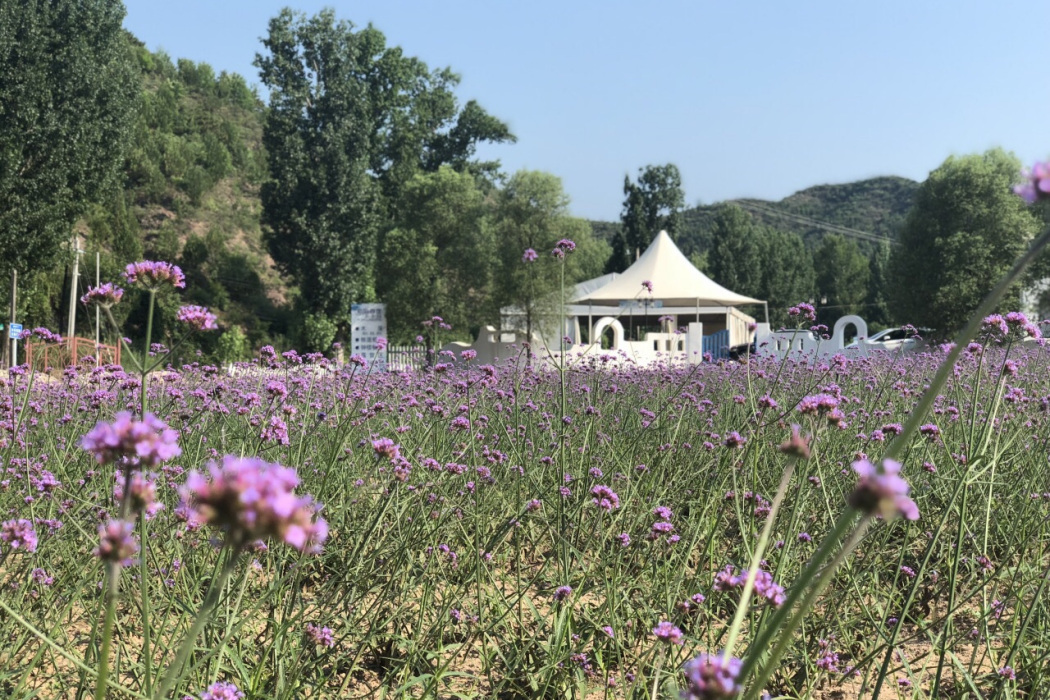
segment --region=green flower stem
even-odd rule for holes
[[[140,388],[141,410],[140,418],[144,419],[147,410],[148,398],[148,360],[152,339],[152,333],[155,303],[156,293],[155,289],[149,289],[149,300],[147,320],[146,341],[145,348],[143,352],[143,360],[141,364],[141,384]]]
[[[744,700],[758,697],[764,685],[770,676],[792,640],[794,632],[800,625],[803,619],[815,602],[817,597],[831,581],[835,572],[864,536],[873,516],[865,514],[857,525],[848,541],[835,555],[820,573],[815,583],[807,589],[803,586],[799,586],[799,591],[805,590],[805,596],[795,613],[779,632],[775,645],[761,667],[756,671],[755,676],[744,696]],[[852,519],[852,510],[846,512],[851,518],[841,518],[840,523],[844,521],[848,524]],[[789,604],[794,601],[787,601],[781,610],[789,610]],[[775,629],[776,615],[770,622],[770,627]],[[746,665],[741,674],[741,678],[745,677]],[[839,534],[840,527],[832,535]],[[755,651],[760,651],[763,647],[756,647]],[[749,662],[754,656],[749,654]]]
[[[228,558],[219,573],[213,580],[203,603],[191,627],[181,645],[174,661],[168,668],[154,697],[159,700],[167,697],[180,677],[182,668],[186,662],[198,636],[211,617],[211,613],[214,609],[221,595],[227,580],[234,569],[240,557],[240,549],[230,549]]]
[[[139,570],[142,623],[144,670],[144,685],[146,696],[150,694],[152,686],[152,653],[151,644],[149,574],[147,558],[147,530],[145,512],[141,511],[139,515],[139,525],[141,541],[140,572]]]
[[[125,348],[125,353],[132,361],[136,368],[140,373],[143,371],[144,363],[140,363],[129,343],[125,341],[120,329],[109,307],[104,307],[107,318],[114,329],[121,344]]]
[[[743,682],[755,666],[762,649],[768,648],[772,642],[773,638],[789,615],[795,604],[802,596],[808,583],[816,578],[822,565],[852,530],[856,514],[855,510],[848,508],[839,518],[833,529],[825,538],[805,568],[787,594],[785,602],[765,624],[748,647],[755,652],[745,655],[739,679]],[[775,657],[767,665],[776,662]]]
[[[793,457],[785,469],[761,534],[759,542],[753,553],[749,567],[748,574],[727,639],[723,656],[723,666],[727,665],[734,649],[750,600],[761,561],[769,542],[772,526],[785,495],[797,461]]]
[[[107,693],[107,685],[109,673],[109,662],[116,612],[116,605],[119,593],[119,582],[121,567],[120,562],[107,562],[107,588],[105,598],[105,613],[102,637],[102,643],[99,655],[96,690],[94,696],[95,700],[104,700]]]

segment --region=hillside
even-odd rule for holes
[[[81,267],[80,289],[94,283],[94,251],[102,252],[101,279],[116,279],[124,263],[141,258],[174,261],[182,267],[187,276],[187,288],[179,301],[213,308],[224,328],[236,327],[248,335],[242,347],[258,347],[288,333],[291,291],[278,275],[266,250],[260,226],[259,186],[267,170],[262,143],[263,104],[241,76],[224,72],[216,74],[209,65],[185,59],[174,61],[163,52],[151,52],[129,34],[128,43],[141,72],[142,92],[138,118],[125,162],[123,191],[114,194],[104,205],[93,207],[78,227],[87,255]],[[66,293],[58,294],[69,271],[58,269],[37,281],[37,303],[26,311],[46,326],[64,318]],[[142,308],[133,303],[118,310],[134,324],[141,321]],[[161,309],[161,331],[175,308]],[[91,334],[87,319],[80,319],[78,333]],[[215,347],[217,337],[204,341]]]
[[[826,224],[872,234],[872,237],[854,236],[864,248],[876,237],[895,238],[911,206],[919,183],[905,178],[886,176],[843,184],[815,186],[795,193],[779,201],[743,199],[691,208],[683,211],[684,225],[677,242],[687,255],[700,255],[709,246],[714,214],[720,204],[735,203],[748,211],[761,224],[784,231],[798,233],[812,248],[829,229],[817,224]],[[619,227],[618,222],[593,221],[596,235],[610,239]]]

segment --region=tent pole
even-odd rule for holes
[[[769,301],[763,301],[764,313],[765,318],[765,322],[768,326],[769,322],[768,303],[768,302]]]

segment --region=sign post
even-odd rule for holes
[[[353,354],[359,355],[365,359],[367,366],[378,372],[385,372],[387,363],[387,352],[385,344],[380,349],[377,345],[377,338],[387,338],[387,327],[385,315],[385,304],[377,303],[359,303],[351,305],[351,345]]]
[[[23,325],[16,323],[9,323],[9,329],[8,336],[11,341],[12,357],[11,367],[16,367],[18,364],[17,343],[21,336]]]

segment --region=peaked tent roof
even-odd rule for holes
[[[762,301],[733,292],[719,285],[694,267],[674,243],[666,231],[660,231],[648,248],[628,269],[600,288],[573,299],[573,303],[605,305],[643,298],[647,295],[642,286],[643,281],[651,281],[653,288],[652,300],[661,300],[665,306],[688,306],[693,305],[720,306],[734,306],[763,303]]]

